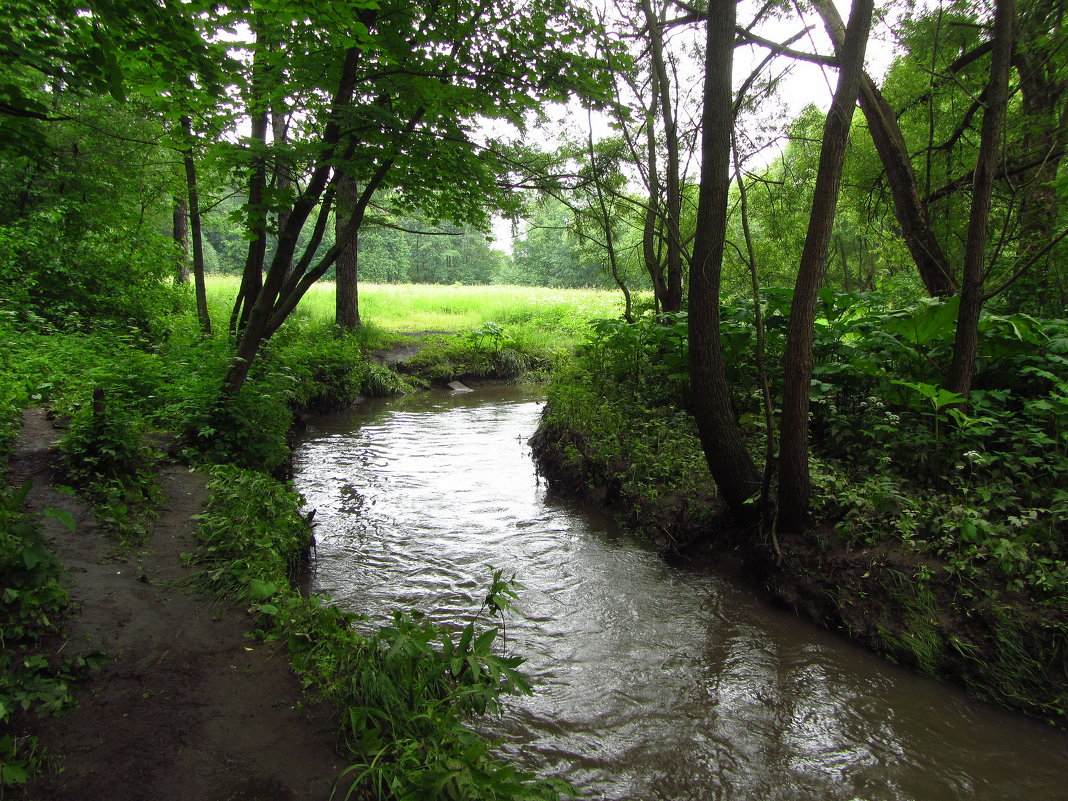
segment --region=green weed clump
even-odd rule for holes
[[[75,412],[59,445],[65,459],[67,479],[93,503],[98,520],[124,542],[131,543],[140,540],[147,532],[145,524],[159,498],[159,490],[154,468],[155,453],[144,436],[144,421],[133,409],[110,400],[100,391],[95,399]]]
[[[446,382],[467,377],[508,380],[545,378],[565,363],[570,356],[571,350],[566,342],[562,343],[535,329],[527,328],[507,328],[493,321],[488,321],[468,331],[452,335],[443,335],[424,338],[421,350],[405,362],[403,369],[428,382]]]
[[[413,799],[558,799],[568,788],[562,782],[538,781],[492,755],[491,745],[466,726],[467,716],[495,711],[501,693],[531,691],[518,669],[521,659],[498,653],[497,629],[486,617],[506,610],[515,594],[512,584],[494,571],[484,608],[458,632],[434,624],[416,612],[395,612],[392,624],[360,634],[356,616],[342,611],[323,598],[302,596],[287,579],[310,542],[310,530],[299,514],[300,497],[267,475],[226,467],[210,469],[212,496],[198,531],[202,546],[191,560],[201,568],[200,582],[218,595],[247,603],[257,622],[257,636],[285,643],[304,685],[332,703],[337,712],[342,739],[353,762],[337,779],[345,798]]]
[[[73,703],[70,686],[98,661],[97,655],[60,659],[42,644],[46,638],[59,633],[59,617],[68,604],[61,568],[49,550],[39,524],[27,518],[22,510],[29,488],[28,484],[19,489],[0,488],[0,613],[0,727],[0,797],[4,787],[23,784],[39,769],[44,758],[34,739],[9,733],[14,717],[26,714],[50,715],[59,713]],[[67,514],[53,510],[50,514],[72,531],[74,520]]]
[[[385,347],[394,339],[372,324],[365,324],[353,332],[301,318],[281,331],[277,341],[271,344],[276,366],[293,377],[295,386],[294,404],[303,409],[331,410],[345,407],[364,397],[385,397],[410,392],[412,387],[404,378],[388,368],[369,361],[365,354],[376,349]]]

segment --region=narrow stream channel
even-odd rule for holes
[[[394,607],[417,608],[440,620],[467,619],[478,608],[493,564],[521,581],[519,613],[509,617],[508,648],[528,660],[524,670],[533,678],[535,696],[510,700],[505,717],[485,727],[530,767],[572,781],[586,799],[771,801],[1009,799],[1036,801],[1068,799],[1068,735],[973,701],[962,692],[910,673],[760,602],[750,593],[714,576],[675,568],[615,531],[604,517],[548,493],[536,476],[527,445],[542,408],[537,390],[503,386],[464,394],[431,393],[398,400],[366,403],[352,412],[313,419],[295,456],[295,483],[317,513],[313,590],[330,594],[341,606],[385,621]]]

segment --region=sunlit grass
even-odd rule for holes
[[[622,299],[618,292],[590,289],[559,289],[513,286],[455,286],[404,284],[399,285],[361,284],[359,292],[361,318],[384,330],[394,332],[420,332],[429,331],[452,332],[472,330],[492,321],[504,326],[534,327],[553,330],[571,337],[584,330],[590,318],[615,317],[622,313]],[[299,316],[312,323],[329,323],[334,317],[335,285],[331,282],[319,282],[306,294],[297,310]],[[240,282],[237,276],[213,275],[207,278],[209,303],[214,318],[224,325]]]

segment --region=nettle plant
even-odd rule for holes
[[[64,455],[68,480],[91,499],[100,522],[125,541],[133,541],[144,535],[145,529],[140,521],[156,503],[159,491],[153,468],[154,452],[144,436],[145,430],[144,420],[138,413],[116,402],[109,402],[101,390],[92,401],[73,413],[69,427],[59,446]]]
[[[679,401],[685,397],[689,384],[688,361],[687,314],[681,313],[657,315],[648,311],[631,323],[620,319],[595,319],[590,322],[590,332],[586,344],[586,355],[599,374],[617,383],[629,385],[634,394],[640,393],[662,402]]]

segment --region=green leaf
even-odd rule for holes
[[[253,578],[248,583],[249,594],[255,600],[264,600],[273,596],[277,591],[278,587],[276,583],[272,582],[266,582],[260,579]]]
[[[49,553],[42,543],[37,542],[23,549],[22,554],[23,561],[27,569],[32,569],[49,558]]]
[[[2,779],[2,785],[22,784],[26,782],[28,775],[24,762],[7,762],[2,765],[0,776]]]
[[[919,346],[926,345],[938,339],[947,338],[954,332],[959,308],[959,296],[955,296],[944,302],[928,298],[910,311],[896,312],[884,319],[883,328],[898,335],[912,344]]]
[[[53,508],[49,508],[44,511],[45,516],[55,519],[69,531],[73,533],[76,528],[74,516],[64,510]]]

